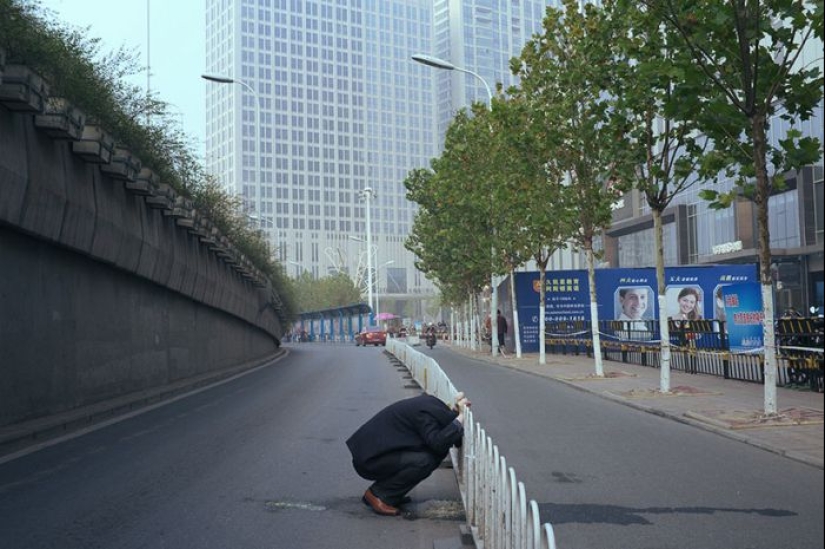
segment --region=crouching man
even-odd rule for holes
[[[399,401],[384,408],[357,430],[346,442],[352,455],[354,469],[362,478],[374,481],[364,494],[363,501],[379,515],[394,516],[401,514],[398,506],[409,501],[406,494],[433,472],[447,456],[452,446],[460,446],[463,437],[464,409],[471,404],[462,393],[458,393],[452,408],[436,397],[426,394]]]

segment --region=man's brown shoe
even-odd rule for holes
[[[363,497],[364,502],[370,506],[376,514],[387,516],[396,516],[400,515],[400,510],[384,502],[372,493],[371,489],[367,489]]]

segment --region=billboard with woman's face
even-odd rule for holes
[[[686,267],[669,267],[665,269],[665,293],[661,302],[657,291],[658,285],[654,268],[620,269],[599,269],[595,271],[596,303],[591,306],[587,270],[552,271],[547,273],[544,322],[574,322],[589,321],[594,306],[600,320],[620,320],[624,323],[634,322],[645,323],[647,329],[658,331],[655,321],[662,313],[668,318],[725,320],[722,289],[733,284],[752,284],[758,286],[757,266],[750,264]],[[519,327],[524,352],[537,352],[542,335],[538,298],[538,272],[518,272],[516,276],[515,290],[519,315]],[[657,333],[651,332],[651,338],[655,338]],[[664,310],[659,310],[660,302]]]
[[[670,320],[697,320],[705,318],[704,309],[704,290],[699,286],[692,285],[688,286],[676,286],[668,286],[666,290],[667,315]]]

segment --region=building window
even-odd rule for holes
[[[792,248],[800,246],[799,208],[797,191],[790,191],[769,197],[769,220],[770,244],[771,248]]]

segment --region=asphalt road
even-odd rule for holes
[[[436,359],[458,389],[464,391],[473,403],[474,417],[481,424],[526,487],[527,497],[539,503],[542,522],[552,523],[559,549],[823,549],[823,471],[697,428],[627,407],[554,381],[466,357],[439,346],[432,350],[417,348]]]
[[[274,364],[114,424],[0,465],[0,548],[5,549],[211,549],[362,549],[375,548],[432,549],[434,540],[457,536],[462,517],[433,517],[415,503],[406,517],[377,517],[359,499],[369,484],[354,473],[344,441],[358,426],[391,401],[419,394],[383,354],[383,348],[356,348],[352,345],[293,345],[289,356]],[[447,468],[436,473],[412,493],[415,500],[458,495],[453,472]]]

